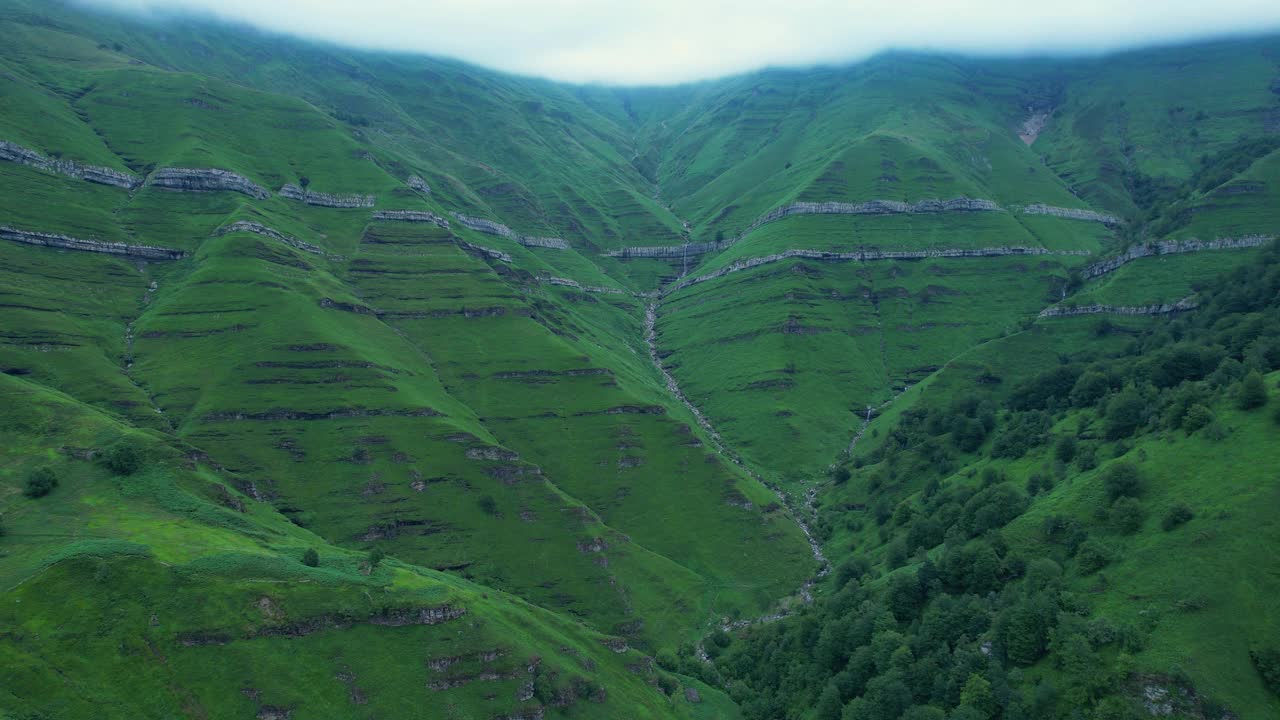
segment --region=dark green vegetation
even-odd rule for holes
[[[1280,375],[1280,247],[1274,246],[1203,290],[1200,309],[1168,322],[1048,328],[1037,325],[978,349],[940,373],[876,440],[864,440],[848,465],[852,475],[822,496],[816,523],[831,548],[847,551],[823,597],[791,621],[757,628],[729,644],[716,665],[751,718],[785,716],[794,707],[812,708],[814,718],[936,717],[924,705],[964,718],[1141,717],[1169,702],[1179,717],[1268,717],[1276,707],[1271,677],[1280,583],[1258,550],[1280,541],[1275,521],[1278,424],[1263,408]],[[1047,338],[1029,350],[1028,335],[1094,333],[1094,343],[1063,343]]]
[[[5,0],[0,13],[0,603],[0,716],[41,718],[622,717],[1127,717],[1151,702],[1187,717],[1268,717],[1280,711],[1276,571],[1276,370],[1280,368],[1276,252],[1262,238],[1280,227],[1280,42],[1266,39],[1139,52],[1096,61],[1000,61],[890,54],[850,68],[769,72],[669,90],[578,88],[494,74],[452,62],[323,47],[190,19],[144,22],[53,3]],[[1093,263],[1133,257],[1106,273]],[[1131,250],[1162,241],[1162,255]]]

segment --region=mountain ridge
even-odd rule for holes
[[[0,371],[10,407],[1,413],[0,594],[11,599],[0,654],[23,673],[0,683],[0,715],[71,718],[138,710],[145,716],[701,717],[774,716],[820,716],[822,687],[779,688],[746,669],[761,641],[834,618],[833,603],[880,603],[914,514],[943,503],[906,492],[944,466],[947,497],[963,495],[978,468],[1045,474],[992,454],[997,438],[1061,434],[1108,411],[1049,403],[997,416],[978,400],[925,441],[914,423],[962,392],[1000,398],[1059,356],[1071,368],[1113,361],[1105,393],[1125,396],[1121,373],[1154,405],[1182,386],[1148,388],[1120,339],[1162,354],[1195,331],[1197,312],[1249,330],[1223,341],[1221,380],[1196,401],[1222,416],[1245,367],[1275,382],[1265,301],[1228,303],[1220,274],[1271,267],[1280,159],[1269,122],[1280,115],[1276,37],[1136,52],[1112,69],[1098,61],[1029,63],[892,53],[852,67],[761,72],[672,90],[569,87],[437,60],[335,48],[199,21],[149,23],[60,3],[0,2],[0,98]],[[1224,682],[1221,669],[1242,667],[1236,653],[1191,670],[1193,683],[1254,711],[1275,707],[1259,683]],[[1015,566],[1008,547],[1042,553],[1019,520],[1005,546],[969,532],[962,546]],[[1065,465],[1055,490],[1030,502],[1068,505],[1101,475]],[[1091,334],[1079,313],[1118,309],[1117,322]],[[1011,568],[989,592],[1019,593],[1024,579]],[[1026,117],[1044,115],[1031,144],[1019,135]],[[27,485],[52,473],[58,487],[34,496]],[[1105,447],[1124,458],[1137,453],[1124,438]],[[916,697],[958,711],[958,697]],[[462,597],[466,613],[431,613]],[[919,552],[954,555],[941,540]],[[1022,368],[994,349],[1033,359]],[[1153,669],[1165,656],[1134,652]],[[1011,683],[1002,667],[983,682]]]

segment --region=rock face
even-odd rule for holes
[[[131,190],[141,185],[142,179],[135,175],[100,166],[82,165],[73,161],[49,158],[31,149],[6,141],[0,141],[0,160],[26,165],[48,172],[84,180],[90,182],[118,187]]]
[[[461,617],[466,614],[466,609],[462,607],[445,605],[436,607],[399,609],[385,610],[378,614],[371,616],[368,620],[371,624],[395,627],[419,625],[435,625]]]
[[[455,219],[463,226],[476,231],[506,238],[528,247],[535,247],[565,250],[569,249],[569,244],[563,238],[539,237],[521,235],[512,230],[507,226],[490,220],[468,216],[457,212],[452,212]]]
[[[1007,247],[967,248],[939,248],[916,251],[885,251],[871,250],[848,252],[834,252],[798,249],[788,250],[780,253],[737,261],[716,271],[692,278],[686,278],[671,286],[666,292],[673,292],[695,284],[721,277],[732,273],[791,258],[802,258],[836,262],[840,261],[911,260],[942,258],[995,257],[1018,255],[1040,256],[1047,255],[1061,255],[1074,256],[1087,255],[1088,251],[1053,251],[1040,247],[1011,246]]]
[[[508,263],[513,262],[511,256],[504,252],[494,249],[474,244],[458,238],[456,242],[464,249],[486,257]]]
[[[327,257],[328,253],[318,246],[302,241],[255,222],[242,220],[223,227],[215,231],[214,236],[220,236],[237,232],[246,232],[253,233],[268,237],[300,250]]]
[[[1238,249],[1257,247],[1273,240],[1275,236],[1252,235],[1235,238],[1218,238],[1208,241],[1193,239],[1178,241],[1169,240],[1132,246],[1121,255],[1089,265],[1082,270],[1083,279],[1090,279],[1112,272],[1128,262],[1143,257],[1167,254],[1176,254],[1211,250]]]
[[[0,227],[0,238],[26,244],[82,251],[138,257],[153,260],[178,260],[185,256],[185,251],[174,249],[76,238],[59,234],[20,230],[8,227]]]
[[[1085,209],[1056,207],[1042,204],[1031,204],[1022,209],[1025,214],[1040,215],[1047,215],[1069,219],[1097,222],[1110,226],[1116,226],[1122,223],[1119,219],[1113,216]]]
[[[1191,310],[1196,308],[1198,304],[1193,295],[1174,303],[1144,306],[1116,306],[1100,304],[1095,304],[1079,306],[1055,306],[1044,309],[1039,313],[1039,317],[1065,317],[1096,314],[1106,314],[1134,316],[1168,314]]]
[[[611,257],[632,258],[671,258],[678,259],[706,254],[727,248],[733,241],[723,241],[725,242],[693,243],[687,243],[683,245],[667,246],[650,246],[630,247],[608,252],[606,255]]]
[[[350,194],[331,194],[311,191],[292,184],[285,184],[279,191],[279,195],[286,198],[303,202],[309,205],[334,208],[372,208],[377,200],[374,195]]]
[[[147,182],[148,185],[178,191],[201,192],[230,191],[239,192],[254,198],[264,200],[270,198],[270,193],[244,176],[225,170],[210,168],[161,168],[153,173]]]
[[[519,243],[527,247],[538,247],[543,248],[565,250],[569,249],[568,243],[564,240],[560,238],[548,237],[520,236],[515,240]]]
[[[1044,111],[1033,112],[1022,124],[1018,131],[1019,138],[1027,145],[1032,145],[1047,125],[1049,117],[1049,113]]]
[[[431,188],[422,178],[416,175],[412,175],[407,178],[406,183],[407,186],[416,191],[427,195],[431,194]]]
[[[453,215],[461,225],[470,229],[480,232],[499,236],[514,240],[519,236],[508,227],[500,223],[481,218],[472,217],[453,211]]]
[[[450,227],[449,221],[441,216],[425,211],[401,210],[381,210],[373,212],[373,220],[382,221],[392,221],[418,223],[430,223],[446,229]]]
[[[552,276],[539,277],[539,281],[551,285],[575,288],[584,292],[608,294],[626,294],[626,291],[619,288],[615,288],[598,286],[586,286],[574,280],[570,279]]]

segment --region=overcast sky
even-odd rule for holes
[[[135,10],[187,9],[211,12],[221,18],[245,21],[267,29],[364,47],[416,51],[458,58],[492,68],[574,82],[662,84],[709,78],[771,66],[858,60],[885,48],[930,49],[988,53],[1093,52],[1228,33],[1280,29],[1280,0],[847,0],[86,0],[91,3]]]

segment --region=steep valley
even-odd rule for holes
[[[1280,716],[1277,389],[1280,360],[1280,38],[1246,38],[1085,58],[1010,60],[893,52],[847,67],[771,70],[673,88],[581,87],[510,76],[448,60],[324,45],[191,16],[147,20],[56,0],[0,0],[0,514],[0,718],[854,718],[1262,718]]]

